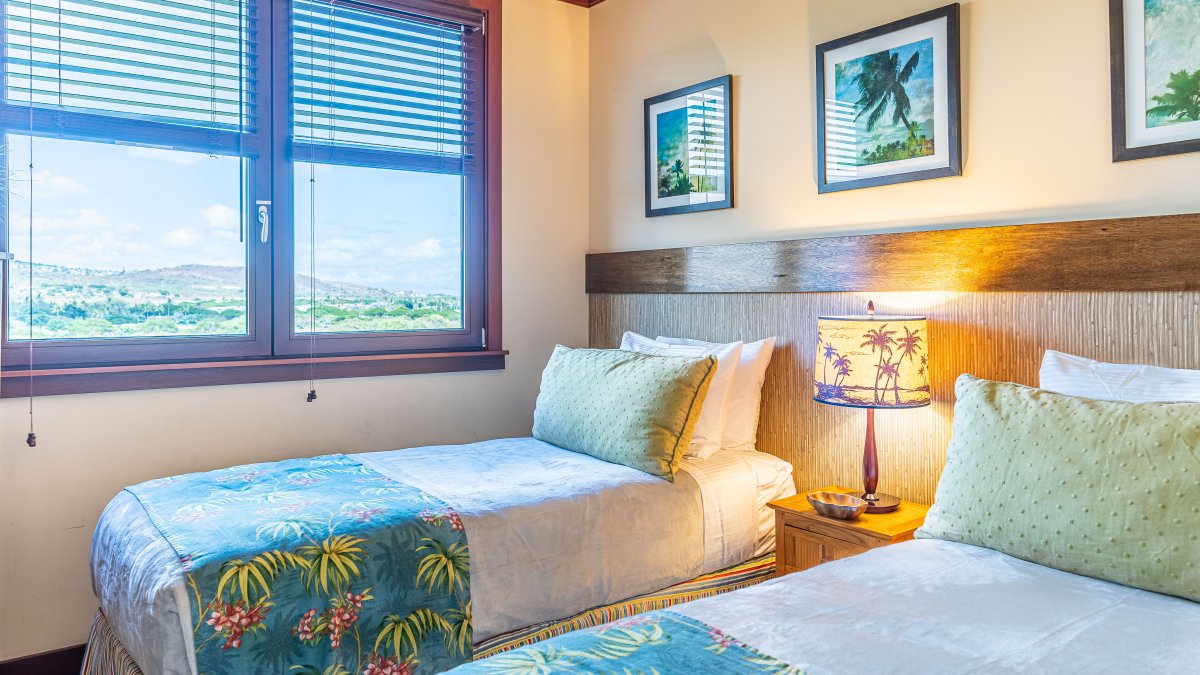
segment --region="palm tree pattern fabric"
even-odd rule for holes
[[[926,350],[926,320],[919,318],[898,318],[893,321],[857,321],[850,317],[820,318],[814,384],[814,398],[820,402],[857,407],[886,408],[901,408],[928,405],[930,401],[928,358]]]
[[[458,675],[477,674],[500,675],[539,675],[553,673],[636,673],[666,675],[696,675],[710,673],[736,673],[774,675],[803,675],[803,671],[761,652],[714,627],[678,613],[662,610],[639,615],[594,628],[577,631],[462,666],[450,672]]]
[[[136,497],[179,556],[186,575],[198,672],[204,675],[265,672],[311,675],[402,675],[441,671],[470,659],[472,638],[468,540],[461,518],[448,505],[416,487],[396,481],[340,454],[251,465],[155,480],[126,489]]]

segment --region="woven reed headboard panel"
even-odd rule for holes
[[[732,245],[589,256],[590,342],[593,347],[616,347],[624,330],[726,341],[778,335],[781,340],[765,381],[758,448],[793,462],[800,490],[833,483],[860,484],[863,412],[813,403],[811,390],[816,316],[830,313],[861,313],[871,298],[882,313],[920,313],[930,317],[932,407],[876,414],[883,491],[924,503],[932,501],[950,433],[954,378],[961,373],[1034,385],[1043,350],[1054,349],[1106,360],[1200,369],[1200,215],[1176,216]]]

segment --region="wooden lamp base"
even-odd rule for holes
[[[877,494],[871,495],[868,493],[862,492],[854,495],[868,502],[867,513],[886,513],[894,511],[899,507],[901,500],[895,496],[884,494]]]
[[[884,494],[879,494],[875,492],[878,482],[878,469],[874,427],[874,408],[867,408],[867,423],[864,449],[863,472],[864,491],[855,495],[868,502],[867,513],[886,513],[894,511],[900,506],[900,500],[895,496]]]

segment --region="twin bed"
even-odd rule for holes
[[[678,615],[712,628],[705,647],[717,647],[732,640],[751,646],[757,658],[702,672],[834,674],[983,673],[1196,673],[1196,636],[1200,630],[1200,604],[1052,569],[984,548],[938,540],[918,540],[878,549],[727,594],[684,604],[634,622],[575,633],[463,666],[454,673],[583,672],[635,672],[645,663],[661,674],[688,673],[685,654],[674,652],[643,661],[628,653],[621,664],[586,657],[588,634],[626,632],[649,641],[656,628],[671,629]],[[546,664],[542,671],[529,667],[535,663]]]
[[[529,438],[514,438],[457,446],[438,446],[349,456],[383,475],[430,493],[457,510],[470,539],[470,578],[475,642],[483,642],[522,628],[661,589],[768,553],[774,549],[773,520],[767,502],[795,493],[790,464],[757,451],[723,451],[705,459],[685,459],[674,483]],[[93,583],[103,616],[116,639],[144,675],[190,675],[197,672],[191,600],[178,554],[131,492],[123,492],[106,508],[95,534],[92,559]],[[264,672],[285,672],[290,664],[264,664]]]

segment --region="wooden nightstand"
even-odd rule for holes
[[[807,569],[823,563],[859,554],[868,550],[913,539],[913,532],[921,526],[928,510],[929,506],[903,501],[895,512],[880,514],[864,514],[852,521],[829,518],[816,513],[806,499],[807,492],[769,503],[775,511],[776,527],[777,576]],[[858,491],[839,486],[822,487],[822,491],[853,493]]]

